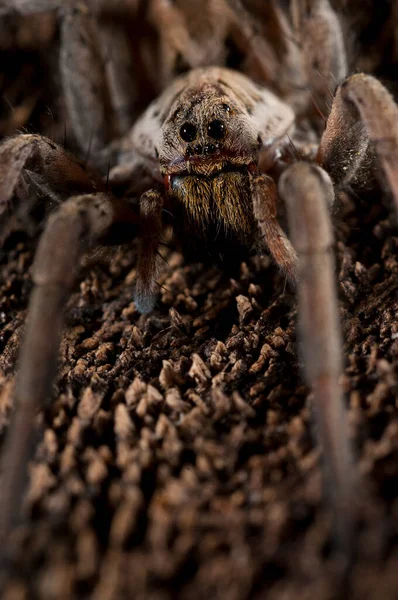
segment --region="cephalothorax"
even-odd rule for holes
[[[299,322],[307,379],[313,388],[320,437],[331,480],[332,498],[337,517],[338,538],[348,552],[352,548],[353,516],[353,476],[339,379],[342,360],[334,282],[333,239],[328,210],[334,201],[334,189],[353,188],[368,176],[376,155],[398,203],[398,109],[386,89],[374,78],[361,73],[345,79],[336,89],[326,128],[319,141],[308,104],[307,84],[320,93],[334,77],[340,82],[344,78],[346,61],[338,19],[327,0],[291,1],[291,17],[271,2],[272,22],[285,37],[280,62],[262,37],[257,45],[260,71],[273,84],[280,78],[286,92],[283,100],[238,72],[218,67],[197,68],[175,80],[147,109],[129,132],[108,147],[95,128],[91,162],[94,174],[51,141],[37,135],[22,135],[6,140],[0,147],[0,218],[6,233],[15,223],[8,218],[12,201],[17,218],[23,219],[32,200],[31,190],[34,185],[43,197],[60,205],[57,211],[50,216],[39,245],[33,269],[34,290],[31,299],[29,320],[20,360],[15,396],[16,407],[5,452],[4,478],[0,500],[0,536],[7,535],[19,510],[24,466],[28,458],[35,412],[50,393],[62,324],[62,308],[75,280],[75,267],[86,248],[99,243],[118,244],[139,235],[140,245],[136,276],[136,304],[141,312],[151,311],[156,295],[157,254],[163,228],[171,225],[187,256],[193,248],[199,257],[223,262],[238,261],[238,252],[269,251],[275,262],[292,282],[299,281]],[[73,126],[82,148],[90,133],[86,118],[92,114],[99,126],[106,107],[99,105],[91,79],[103,71],[89,68],[95,57],[86,21],[88,12],[68,8],[64,13],[63,40],[69,51],[60,52],[65,91]],[[117,61],[111,62],[110,71],[116,115],[126,116],[122,84],[116,73]],[[280,201],[286,202],[294,250],[277,218]],[[229,5],[241,15],[243,37],[248,40],[248,24],[240,2],[230,0]],[[100,175],[106,154],[117,158],[107,181]],[[302,144],[302,131],[312,131],[311,144]],[[292,141],[300,159],[288,151]],[[289,75],[293,77],[292,90],[288,90]],[[83,67],[77,57],[84,56]]]

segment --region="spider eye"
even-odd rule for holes
[[[207,132],[210,137],[214,139],[218,140],[222,139],[225,135],[226,131],[225,124],[220,120],[214,120],[208,124],[207,128]]]
[[[186,122],[181,126],[180,131],[180,135],[183,140],[187,142],[190,142],[194,140],[196,136],[197,132],[197,130],[196,126],[191,123],[187,122]]]

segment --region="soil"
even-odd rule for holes
[[[382,189],[359,197],[342,195],[335,219],[337,273],[345,357],[344,383],[358,479],[358,534],[356,558],[350,570],[349,587],[341,590],[335,582],[341,566],[334,550],[333,523],[322,484],[322,465],[312,418],[311,395],[302,380],[296,340],[295,296],[267,257],[257,257],[242,263],[235,278],[200,262],[188,264],[178,252],[166,251],[156,309],[148,316],[139,315],[132,300],[137,253],[134,245],[107,256],[89,258],[81,269],[79,283],[67,303],[57,379],[52,398],[38,416],[38,444],[32,457],[23,522],[12,534],[10,559],[3,591],[3,599],[135,598],[156,600],[209,598],[287,600],[344,598],[393,600],[398,597],[398,234],[391,199],[382,182]],[[3,442],[10,416],[16,362],[31,287],[30,268],[38,234],[21,231],[9,236],[0,256],[0,431]],[[25,121],[48,133],[47,96],[41,96]],[[19,59],[36,71],[41,59],[24,49]],[[3,95],[10,79],[2,78]]]

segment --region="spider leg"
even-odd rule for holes
[[[174,3],[167,0],[152,0],[150,7],[149,19],[153,22],[159,33],[160,39],[160,51],[162,59],[160,66],[160,74],[161,89],[170,84],[175,74],[175,69],[178,57],[182,57],[191,68],[197,67],[202,63],[203,51],[202,47],[192,39],[187,24],[184,14]]]
[[[287,276],[291,283],[295,283],[297,279],[297,255],[289,240],[280,225],[277,219],[277,190],[276,185],[272,178],[266,175],[251,176],[251,191],[253,203],[253,209],[255,218],[258,222],[262,237],[262,246],[266,246],[277,264]]]
[[[319,147],[318,160],[322,167],[326,169],[337,186],[342,187],[347,184],[356,186],[367,180],[365,174],[371,170],[372,158],[375,151],[387,179],[398,211],[398,108],[391,95],[379,81],[371,76],[360,73],[347,78],[337,90],[324,134]]]
[[[300,47],[303,60],[303,65],[306,75],[307,86],[311,90],[310,99],[318,110],[327,114],[331,97],[336,85],[346,76],[348,68],[342,30],[339,20],[335,11],[328,0],[291,0],[290,9],[293,26],[294,35]]]
[[[140,237],[139,256],[137,266],[137,278],[135,294],[135,302],[138,310],[142,313],[150,312],[153,308],[157,289],[156,277],[158,268],[158,256],[157,252],[162,228],[162,219],[163,199],[160,193],[154,190],[150,190],[142,195],[140,202],[140,227],[141,233]]]
[[[101,53],[108,90],[109,100],[112,107],[112,123],[113,127],[112,136],[120,137],[133,126],[133,108],[136,103],[137,95],[133,79],[134,68],[131,49],[127,29],[123,26],[130,13],[126,8],[123,22],[121,17],[117,20],[111,18],[109,11],[99,19],[98,35],[99,49]]]
[[[101,151],[112,137],[112,114],[110,97],[108,91],[104,65],[101,59],[100,38],[98,24],[93,15],[89,12],[86,4],[82,3],[75,6],[66,6],[63,10],[61,21],[61,36],[60,67],[67,110],[74,133],[81,149],[90,159],[90,154]]]
[[[146,105],[153,92],[152,87],[149,83],[147,71],[153,72],[154,68],[150,60],[151,51],[147,52],[142,47],[146,30],[143,26],[140,11],[141,0],[115,0],[111,3],[107,0],[88,0],[88,4],[97,21],[98,48],[101,55],[107,82],[109,96],[113,111],[113,124],[114,136],[121,137],[130,129],[137,115],[137,110],[141,113],[143,99]],[[141,31],[143,27],[143,34],[137,37],[137,30]],[[152,45],[150,40],[147,45]]]
[[[331,502],[335,515],[337,534],[337,542],[345,556],[346,562],[351,559],[354,530],[354,497],[355,481],[348,432],[346,411],[339,377],[343,374],[342,345],[335,280],[335,268],[333,250],[333,234],[328,208],[333,202],[333,186],[327,173],[315,165],[299,162],[291,166],[282,174],[279,184],[279,192],[286,203],[291,236],[299,257],[298,309],[299,333],[303,355],[305,376],[313,391],[316,422],[323,453]]]
[[[98,179],[96,180],[91,172],[87,170],[84,164],[78,161],[53,141],[43,136],[35,134],[22,134],[6,139],[0,146],[0,207],[4,207],[13,195],[23,170],[28,170],[35,183],[44,185],[44,181],[48,182],[48,191],[54,199],[59,201],[71,194],[72,190],[83,192],[89,192],[96,191],[101,184]]]
[[[5,444],[0,499],[0,538],[2,545],[20,516],[26,469],[35,435],[35,422],[36,412],[50,393],[55,372],[63,318],[63,309],[67,297],[75,281],[76,268],[83,253],[95,243],[119,243],[118,230],[125,239],[135,237],[138,229],[138,218],[125,202],[115,199],[104,193],[72,197],[63,203],[58,210],[49,217],[38,247],[33,267],[33,280],[35,285],[30,299],[25,337],[20,355],[14,400],[15,408],[10,425],[8,437]]]
[[[233,39],[241,50],[248,51],[249,59],[248,70],[256,72],[265,81],[276,81],[278,71],[281,65],[274,49],[267,39],[267,35],[259,35],[259,23],[268,23],[274,10],[273,2],[261,7],[261,11],[266,11],[266,16],[264,19],[264,14],[252,14],[243,4],[241,0],[225,0],[225,3],[229,10],[230,14],[230,26]]]
[[[91,193],[102,189],[102,184],[87,170],[83,164],[77,161],[51,140],[32,133],[9,138],[0,145],[0,242],[8,235],[10,227],[10,213],[23,221],[36,200],[35,194],[22,193],[24,179],[33,183],[50,201],[47,208],[51,209],[51,204],[58,204],[72,195],[78,193]],[[13,204],[11,212],[11,200]]]

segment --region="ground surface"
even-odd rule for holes
[[[323,502],[320,463],[311,416],[311,398],[301,380],[295,339],[295,297],[266,257],[243,263],[235,279],[201,264],[186,264],[180,254],[169,252],[162,276],[158,308],[148,317],[139,316],[132,301],[136,248],[128,248],[109,258],[87,264],[81,271],[81,282],[67,304],[67,322],[61,347],[59,377],[52,402],[39,417],[43,430],[31,470],[25,523],[14,533],[15,557],[3,598],[54,598],[221,599],[265,598],[275,600],[336,597],[335,575],[337,567],[331,553],[331,519]],[[346,367],[344,382],[360,481],[358,501],[361,518],[358,555],[353,571],[350,597],[388,600],[398,597],[398,293],[397,229],[388,196],[377,192],[367,198],[342,198],[336,223],[339,293],[344,330]],[[29,269],[36,241],[21,232],[8,239],[0,259],[0,430],[3,439],[9,416],[16,357],[31,285]]]

